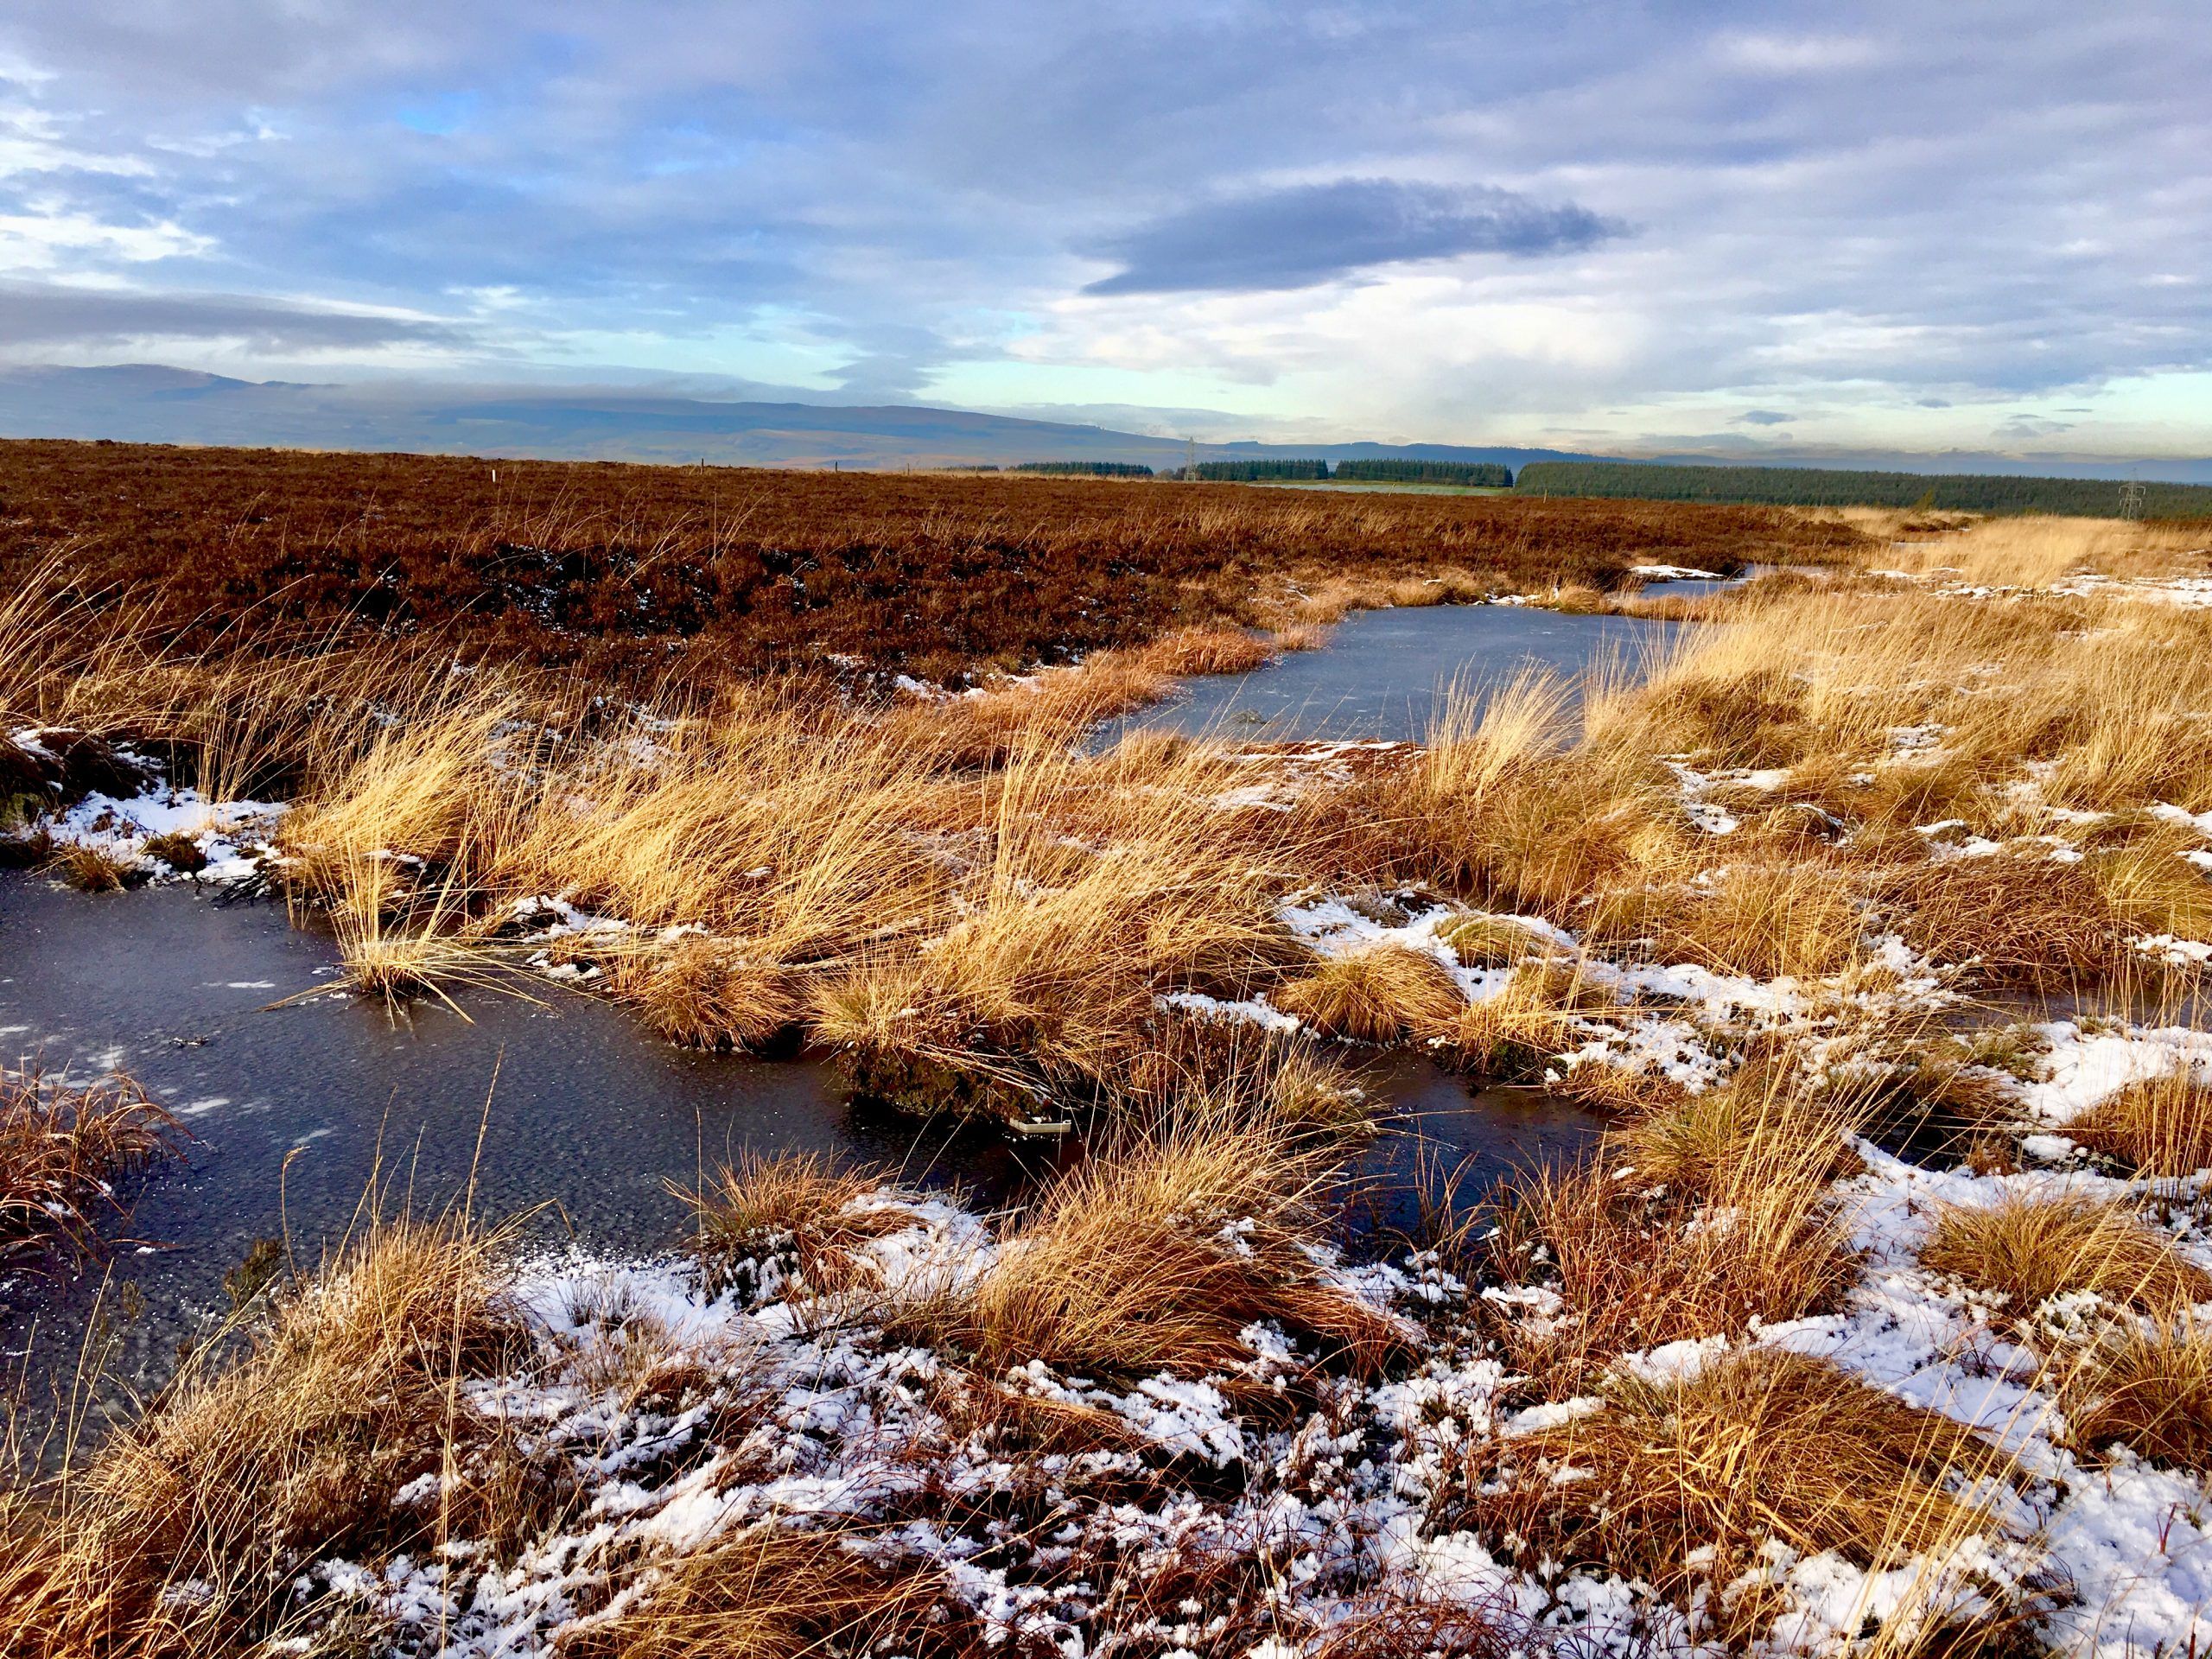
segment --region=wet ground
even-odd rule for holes
[[[0,1347],[28,1379],[30,1411],[69,1376],[91,1333],[107,1344],[102,1395],[149,1391],[172,1370],[178,1344],[210,1329],[231,1306],[224,1279],[266,1240],[311,1266],[374,1210],[432,1215],[460,1205],[488,1219],[524,1216],[536,1239],[626,1254],[664,1249],[679,1237],[685,1210],[668,1185],[691,1182],[742,1152],[813,1151],[929,1187],[960,1186],[987,1206],[1005,1203],[1076,1147],[968,1123],[930,1122],[849,1101],[828,1065],[702,1054],[667,1046],[607,1002],[533,982],[533,1001],[479,992],[399,1015],[342,995],[283,1001],[326,981],[337,958],[329,938],[266,904],[222,905],[188,887],[87,896],[35,876],[0,875],[0,1055],[81,1079],[124,1070],[178,1115],[193,1136],[178,1160],[141,1178],[103,1227],[110,1247],[94,1262],[16,1261],[0,1275]],[[1128,723],[1281,737],[1420,737],[1441,687],[1496,688],[1527,667],[1630,671],[1674,639],[1676,624],[1516,607],[1450,606],[1356,613],[1338,627],[1330,644],[1248,676],[1190,682],[1183,696]],[[1473,1090],[1415,1055],[1378,1060],[1366,1086],[1391,1127],[1366,1156],[1368,1226],[1410,1227],[1424,1190],[1458,1170],[1467,1198],[1518,1169],[1571,1156],[1599,1131],[1593,1116],[1524,1090]],[[1655,582],[1655,593],[1707,586]]]
[[[528,1236],[551,1246],[573,1237],[595,1251],[650,1254],[678,1240],[685,1211],[667,1184],[690,1183],[742,1152],[815,1151],[929,1187],[961,1186],[987,1206],[1005,1203],[1075,1147],[950,1120],[928,1121],[848,1101],[829,1065],[697,1053],[660,1042],[618,1007],[550,986],[531,986],[537,1002],[486,992],[462,995],[462,1015],[431,1001],[395,1019],[379,1004],[336,994],[270,1006],[324,982],[336,958],[331,940],[266,903],[226,906],[187,887],[86,895],[37,876],[0,876],[0,1052],[81,1080],[121,1069],[175,1113],[191,1134],[180,1158],[138,1179],[103,1225],[109,1249],[81,1265],[52,1255],[16,1262],[0,1281],[0,1347],[30,1381],[32,1410],[71,1374],[99,1308],[110,1397],[156,1388],[174,1366],[178,1343],[209,1331],[232,1305],[223,1281],[264,1239],[280,1240],[293,1262],[312,1265],[374,1209],[432,1215],[461,1205],[486,1219],[529,1216]],[[1416,1056],[1379,1061],[1366,1084],[1394,1126],[1365,1160],[1381,1190],[1364,1222],[1410,1227],[1419,1212],[1416,1188],[1464,1165],[1470,1195],[1516,1168],[1568,1154],[1597,1130],[1590,1116],[1516,1090],[1476,1094]]]

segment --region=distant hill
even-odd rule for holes
[[[860,406],[792,402],[730,401],[607,391],[453,390],[430,386],[352,386],[249,381],[153,365],[91,368],[34,368],[0,372],[0,436],[109,439],[138,442],[530,457],[802,467],[918,467],[1052,461],[1122,461],[1163,469],[1183,465],[1185,442],[1091,426],[923,406]],[[1349,458],[1387,455],[1507,463],[1576,456],[1560,450],[1440,445],[1281,445],[1253,442],[1198,445],[1202,461],[1289,454]]]
[[[354,385],[251,381],[155,364],[91,367],[32,367],[0,371],[0,436],[101,439],[189,444],[542,458],[880,469],[1090,461],[1179,469],[1191,453],[1182,439],[1124,432],[1103,426],[925,406],[730,399],[604,388],[454,387],[426,383]],[[1638,468],[1705,467],[1733,456],[1687,454],[1632,461],[1545,448],[1386,442],[1275,443],[1254,441],[1198,444],[1200,461],[1319,457],[1327,461],[1402,459],[1503,465],[1516,474],[1536,462],[1603,462]],[[1860,454],[1822,457],[1781,446],[1725,471],[1885,467],[1927,475],[1970,474],[2116,478],[2138,470],[2145,479],[2212,483],[2212,460],[2167,460],[2139,467],[1955,453],[1922,456]]]

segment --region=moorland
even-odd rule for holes
[[[501,1217],[390,1214],[322,1263],[270,1276],[158,1395],[8,1489],[0,1607],[26,1653],[1233,1654],[2185,1651],[2212,1637],[2211,1046],[2198,995],[2212,935],[2212,544],[2203,524],[1278,492],[1149,481],[804,475],[21,444],[0,448],[0,700],[15,855],[88,888],[181,880],[270,893],[336,938],[341,991],[397,1010],[562,983],[614,1000],[671,1041],[740,1055],[836,1054],[857,1089],[918,1111],[1075,1126],[1085,1154],[991,1214],[827,1159],[740,1157],[683,1192],[690,1226],[649,1261],[524,1252]],[[1356,609],[1419,602],[1643,611],[1691,624],[1661,658],[1450,695],[1417,744],[1090,734],[1192,673],[1255,671]],[[1353,1236],[1345,1165],[1387,1122],[1355,1065],[1386,1048],[1586,1103],[1609,1125],[1593,1150],[1491,1193],[1437,1185],[1415,1229]],[[0,1096],[5,1226],[97,1251],[109,1181],[160,1179],[165,1108],[124,1081],[24,1071]],[[1651,572],[1753,570],[1725,592],[1640,594]]]

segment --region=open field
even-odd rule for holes
[[[970,696],[753,673],[803,637],[763,627],[715,681],[578,676],[596,624],[442,601],[473,662],[456,675],[382,631],[332,628],[336,594],[273,603],[208,653],[175,626],[220,587],[155,594],[139,568],[98,612],[24,540],[0,629],[20,846],[80,882],[203,875],[270,883],[338,934],[352,989],[390,1001],[563,982],[614,997],[679,1043],[838,1054],[860,1088],[920,1108],[1085,1125],[1091,1154],[991,1217],[816,1160],[743,1161],[691,1194],[693,1236],[659,1262],[523,1259],[483,1221],[394,1222],[252,1299],[164,1395],[58,1477],[0,1497],[0,1611],[26,1653],[1194,1654],[2190,1652],[2212,1642],[2212,1039],[2198,1013],[2212,940],[2212,609],[2192,529],[2013,519],[1935,529],[1690,512],[1671,531],[1520,503],[1318,503],[1198,486],[980,481],[943,501],[1051,506],[1074,571],[1082,534],[1196,549],[1143,566],[1076,667],[1017,652],[978,587],[976,620],[887,635],[984,674]],[[1511,591],[1599,605],[1629,565],[1772,560],[1798,548],[1819,562],[1676,607],[1704,622],[1669,659],[1585,689],[1537,677],[1450,706],[1417,747],[1135,738],[1099,753],[1084,733],[1183,671],[1246,669],[1348,606]],[[1441,1204],[1417,1236],[1347,1246],[1340,1166],[1372,1128],[1350,1064],[1388,1046],[1600,1104],[1614,1127],[1587,1161],[1532,1173],[1491,1209]],[[813,503],[902,524],[937,482],[829,480]],[[1255,610],[1224,596],[1348,554],[1371,554]],[[829,638],[875,613],[824,606]],[[130,512],[188,473],[174,456]]]
[[[1268,626],[1309,618],[1316,592],[1451,577],[1462,593],[1516,592],[1565,585],[1612,588],[1636,563],[1733,568],[1745,561],[1818,557],[1854,538],[1767,509],[1628,509],[1605,504],[1306,498],[1213,486],[1116,485],[1061,479],[855,474],[0,442],[0,571],[11,576],[64,556],[73,582],[108,605],[144,596],[188,649],[226,649],[242,625],[435,637],[448,648],[637,675],[835,669],[840,658],[943,682],[983,666],[1017,671],[1104,647],[1136,645],[1175,626]]]

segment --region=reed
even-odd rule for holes
[[[0,1255],[55,1236],[80,1246],[90,1244],[99,1213],[121,1211],[114,1184],[173,1153],[183,1133],[177,1119],[124,1077],[73,1087],[29,1067],[0,1068]]]

